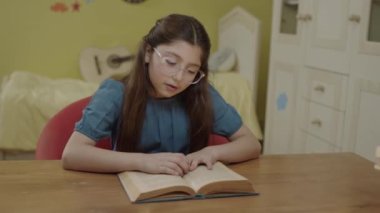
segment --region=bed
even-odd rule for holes
[[[81,71],[84,79],[52,79],[23,71],[14,71],[8,76],[4,77],[0,91],[0,159],[33,159],[35,147],[40,133],[47,120],[65,106],[84,97],[90,96],[98,88],[101,78],[90,78],[84,74],[82,65],[87,68],[97,64],[92,70],[99,69],[99,63],[105,69],[116,68],[101,62],[101,58],[97,61],[85,60],[81,66]],[[220,19],[218,37],[218,52],[227,49],[233,52],[235,59],[233,65],[229,70],[220,70],[216,69],[210,73],[209,80],[228,102],[236,108],[242,116],[244,123],[253,131],[257,138],[262,139],[262,132],[256,114],[257,75],[258,71],[257,66],[260,23],[258,19],[240,7],[236,7]],[[130,54],[120,47],[116,47],[110,52],[103,55],[108,59],[118,54]],[[81,55],[82,59],[86,57]]]

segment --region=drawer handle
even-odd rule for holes
[[[325,87],[321,85],[319,85],[315,87],[314,90],[317,91],[324,93],[325,89]]]
[[[305,17],[304,17],[306,21],[311,21],[312,19],[312,18],[311,14],[305,14]]]
[[[361,18],[359,15],[352,14],[348,19],[349,19],[349,21],[357,23],[359,23]]]
[[[312,16],[309,14],[299,14],[295,17],[299,20],[302,21],[311,21],[312,20]]]
[[[313,125],[320,127],[322,126],[322,121],[318,119],[314,120],[310,123]]]

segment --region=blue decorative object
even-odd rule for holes
[[[288,101],[288,99],[287,94],[283,92],[284,93],[279,94],[276,101],[277,105],[277,109],[278,111],[282,111],[286,109]]]

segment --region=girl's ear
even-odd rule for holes
[[[149,46],[147,46],[145,50],[145,54],[144,59],[145,59],[145,63],[149,63],[151,58],[152,52],[152,48]]]

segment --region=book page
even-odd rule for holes
[[[201,187],[211,183],[223,181],[236,180],[247,180],[246,178],[233,171],[220,162],[216,162],[213,166],[214,167],[210,170],[205,166],[203,165],[199,166],[193,171],[185,175],[184,178],[195,191],[198,191]]]
[[[141,193],[157,190],[174,186],[188,186],[186,182],[179,176],[160,174],[149,174],[141,172],[128,172],[128,176],[131,181],[138,189]]]

